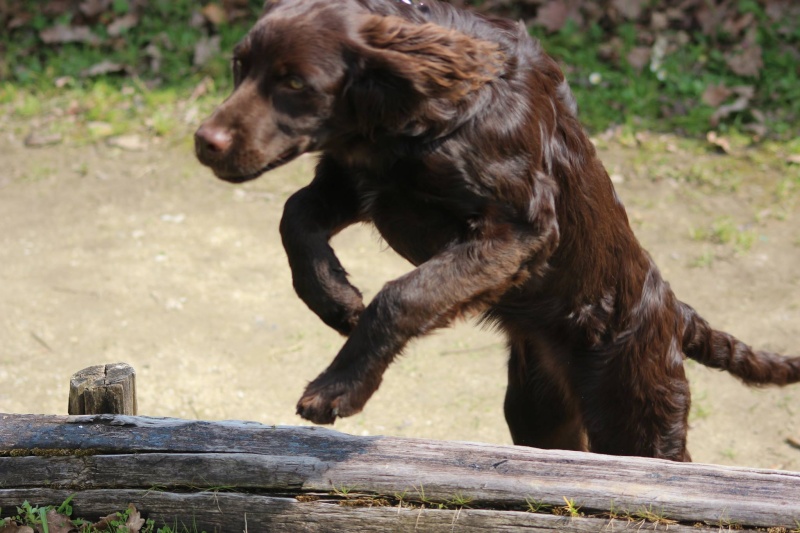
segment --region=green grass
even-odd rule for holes
[[[197,125],[198,121],[209,113],[223,96],[216,92],[204,95],[195,100],[190,100],[191,89],[183,92],[173,87],[149,89],[128,80],[118,87],[106,80],[98,80],[93,84],[83,87],[63,90],[56,93],[30,86],[22,86],[10,83],[0,83],[0,120],[5,113],[8,129],[23,137],[32,131],[43,135],[55,133],[60,134],[65,142],[76,144],[91,143],[115,136],[134,133],[148,137],[161,137],[178,141],[187,137]],[[46,120],[34,121],[38,116]]]
[[[800,41],[800,35],[780,36],[778,27],[767,23],[761,6],[753,2],[750,7],[763,22],[759,27],[757,43],[763,48],[764,66],[758,78],[738,76],[731,72],[716,44],[717,36],[706,36],[699,32],[693,33],[689,42],[670,51],[655,71],[646,66],[639,72],[627,63],[626,56],[637,44],[638,34],[634,24],[622,24],[607,31],[595,25],[586,31],[569,22],[557,33],[534,32],[546,50],[562,64],[578,101],[582,120],[591,130],[600,131],[612,124],[627,125],[635,128],[675,132],[695,136],[703,134],[710,129],[709,121],[715,109],[700,101],[707,86],[724,84],[728,87],[750,85],[756,88],[751,107],[766,113],[768,126],[773,136],[789,139],[797,135],[800,116],[800,75],[794,66],[796,61],[781,43]],[[718,129],[723,133],[743,130],[755,117],[746,109],[723,120]],[[621,41],[620,60],[615,62],[601,59],[598,52],[611,37]]]
[[[537,500],[532,498],[526,498],[527,510],[533,513],[547,512],[551,511],[553,506],[542,501]]]
[[[721,456],[726,458],[732,461],[735,461],[736,459],[737,454],[736,450],[731,447],[723,449],[719,452]]]
[[[667,518],[662,510],[654,509],[652,505],[645,507],[645,505],[630,515],[635,519],[641,520],[658,525],[670,526],[678,522]]]
[[[455,493],[448,500],[439,500],[429,497],[425,492],[424,486],[420,485],[418,489],[416,486],[412,487],[417,497],[410,495],[408,491],[394,494],[394,499],[399,507],[425,507],[442,510],[447,509],[463,509],[473,502],[473,498],[459,492]],[[388,499],[379,496],[376,501],[385,502],[388,504]]]
[[[353,489],[344,485],[338,488],[334,485],[332,483],[332,493],[337,496],[344,497],[348,495],[352,492]]]
[[[0,50],[5,50],[5,58],[0,66],[0,79],[27,86],[48,87],[56,79],[68,77],[70,85],[87,87],[92,85],[93,81],[83,79],[81,73],[105,60],[125,66],[137,76],[152,83],[171,86],[190,86],[206,75],[221,79],[227,72],[229,51],[245,32],[248,24],[255,20],[263,4],[262,0],[249,0],[251,16],[239,24],[222,24],[216,28],[223,52],[200,67],[193,66],[194,45],[206,35],[202,27],[193,27],[189,23],[193,12],[203,5],[192,0],[179,0],[175,1],[157,0],[149,4],[147,9],[141,10],[139,22],[131,29],[124,31],[120,39],[110,39],[104,17],[88,29],[100,40],[100,44],[70,43],[44,47],[39,36],[40,31],[58,24],[70,24],[70,16],[47,17],[34,1],[21,2],[34,15],[30,22],[5,34],[0,40]],[[147,50],[150,45],[158,48],[161,63],[156,71]],[[114,3],[116,15],[124,15],[129,9],[128,0],[118,0]],[[110,80],[120,79],[118,75],[110,74],[104,77]]]
[[[707,268],[712,266],[714,262],[715,258],[714,254],[711,250],[706,250],[689,262],[688,266],[692,268]]]
[[[563,512],[565,516],[576,518],[582,516],[582,513],[580,513],[581,506],[577,505],[574,499],[568,499],[567,497],[563,497],[565,504],[564,508],[560,508]]]
[[[695,395],[692,399],[689,418],[690,422],[694,422],[708,418],[711,413],[711,409],[708,405],[707,391],[703,391],[702,393]]]
[[[173,526],[165,525],[158,527],[153,519],[140,519],[138,513],[132,505],[124,511],[114,513],[105,519],[108,528],[99,529],[93,526],[93,522],[80,518],[73,518],[72,495],[59,506],[35,506],[26,501],[16,508],[16,514],[0,521],[0,529],[12,522],[19,526],[26,526],[45,533],[58,524],[67,520],[83,533],[99,533],[103,531],[128,531],[129,521],[141,523],[139,533],[200,533],[195,525],[190,526],[178,525],[177,518]],[[59,527],[59,531],[64,529]]]
[[[732,217],[728,216],[723,216],[714,220],[709,228],[695,228],[689,233],[693,240],[702,241],[707,241],[715,244],[730,245],[738,252],[745,252],[751,249],[757,238],[757,232],[751,229],[736,223]]]
[[[194,44],[208,35],[205,27],[189,25],[192,14],[204,4],[191,0],[153,0],[140,14],[140,21],[118,39],[108,38],[108,17],[127,13],[130,8],[129,0],[114,0],[113,11],[88,28],[101,40],[95,45],[79,43],[44,45],[38,32],[59,23],[70,24],[70,15],[49,16],[32,0],[24,0],[19,4],[33,15],[29,22],[0,35],[0,117],[4,107],[21,121],[57,110],[68,109],[71,102],[77,102],[75,127],[61,126],[70,136],[93,141],[108,135],[108,128],[86,126],[85,122],[110,124],[111,134],[143,130],[152,135],[167,136],[182,128],[183,116],[174,107],[205,79],[212,79],[209,96],[216,101],[231,89],[228,60],[232,48],[256,18],[264,0],[247,0],[248,16],[234,23],[223,23],[212,30],[220,39],[220,52],[202,66],[193,65]],[[786,35],[769,23],[760,3],[742,0],[737,6],[741,13],[752,12],[759,21],[757,40],[763,51],[764,66],[757,78],[732,75],[718,46],[726,36],[692,32],[687,43],[671,48],[658,65],[646,66],[638,73],[625,59],[629,51],[643,44],[641,32],[631,23],[602,28],[596,25],[583,29],[571,22],[555,33],[533,30],[548,52],[561,62],[578,100],[582,122],[595,133],[617,124],[633,130],[651,129],[700,136],[710,129],[709,119],[715,110],[700,101],[705,87],[722,83],[729,87],[749,85],[756,89],[751,107],[764,113],[772,137],[794,139],[800,131],[800,74],[788,48],[800,42],[800,30]],[[744,130],[755,117],[747,110],[727,116],[717,129],[724,135]],[[81,73],[104,60],[127,66],[127,74],[108,74],[95,78],[85,78]],[[599,51],[612,39],[619,43],[618,60],[603,59]],[[154,69],[148,46],[158,48],[161,67]],[[677,37],[667,32],[669,40]]]
[[[473,501],[473,499],[461,493],[455,493],[451,499],[446,502],[449,507],[461,508],[466,507]]]

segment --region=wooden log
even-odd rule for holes
[[[588,514],[662,517],[686,523],[796,528],[800,515],[800,473],[716,466],[486,444],[383,437],[357,437],[318,427],[277,427],[244,422],[210,422],[108,415],[67,417],[59,416],[0,415],[0,508],[16,505],[32,490],[84,491],[96,494],[138,489],[195,492],[222,487],[280,495],[360,493],[375,499],[453,506],[455,502],[496,514],[499,521],[510,510],[525,510],[532,501],[563,508],[566,497]],[[114,500],[123,509],[129,502]],[[262,505],[279,505],[270,499]],[[144,506],[143,513],[157,508]]]
[[[116,363],[89,367],[74,374],[71,379],[68,406],[68,414],[75,415],[110,414],[137,415],[137,405],[135,385],[135,370],[126,363]]]
[[[135,490],[79,491],[30,490],[17,492],[14,497],[23,498],[33,505],[53,501],[62,501],[71,495],[75,516],[105,516],[109,509],[124,509],[132,502],[138,510],[146,509],[146,517],[154,520],[157,527],[187,525],[190,531],[215,531],[226,532],[245,531],[278,533],[315,532],[344,532],[349,531],[415,533],[438,532],[483,533],[489,532],[510,533],[521,531],[536,533],[592,533],[601,532],[667,530],[667,524],[648,523],[644,520],[574,517],[516,511],[497,511],[465,508],[455,509],[440,509],[435,507],[373,506],[353,500],[324,500],[301,502],[293,498],[219,492],[207,492],[190,494]],[[700,529],[692,526],[668,525],[670,533],[708,533],[719,529]],[[6,500],[5,491],[0,488],[0,501]]]

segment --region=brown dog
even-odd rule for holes
[[[728,334],[714,330],[686,304],[678,301],[632,233],[625,211],[577,118],[575,101],[561,71],[519,23],[487,18],[428,0],[276,0],[267,3],[263,16],[234,51],[235,91],[196,132],[196,156],[220,178],[235,183],[251,180],[309,150],[322,152],[313,182],[288,199],[280,228],[298,294],[324,322],[349,338],[328,369],[308,386],[297,407],[300,416],[320,424],[359,412],[380,384],[383,372],[409,341],[464,315],[479,313],[506,333],[510,348],[509,379],[504,411],[515,444],[687,460],[686,437],[690,397],[683,366],[684,356],[730,372],[749,384],[784,384],[800,381],[800,359],[754,351]],[[387,284],[367,307],[327,242],[335,233],[356,222],[372,222],[389,245],[418,268]]]

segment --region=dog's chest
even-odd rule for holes
[[[464,237],[468,227],[470,216],[476,209],[469,197],[459,187],[448,187],[434,176],[419,173],[416,169],[402,167],[378,177],[364,173],[358,181],[362,212],[371,220],[385,241],[398,253],[414,264],[420,264]]]

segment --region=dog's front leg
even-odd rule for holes
[[[557,244],[558,233],[554,220],[541,234],[528,228],[516,231],[510,227],[502,227],[489,238],[471,240],[452,246],[406,275],[387,284],[376,296],[361,316],[358,324],[328,369],[309,384],[297,407],[298,415],[316,423],[333,423],[336,417],[345,417],[359,412],[380,384],[384,371],[409,340],[446,325],[456,316],[483,311],[495,302],[510,288],[525,282],[531,275],[536,275]]]
[[[331,237],[347,226],[359,221],[359,202],[357,194],[349,181],[333,162],[323,159],[318,166],[315,178],[311,184],[291,196],[286,203],[280,226],[280,232],[292,273],[294,288],[301,299],[328,325],[344,335],[349,335],[355,327],[364,308],[362,296],[358,289],[348,282],[346,272],[328,243]]]

